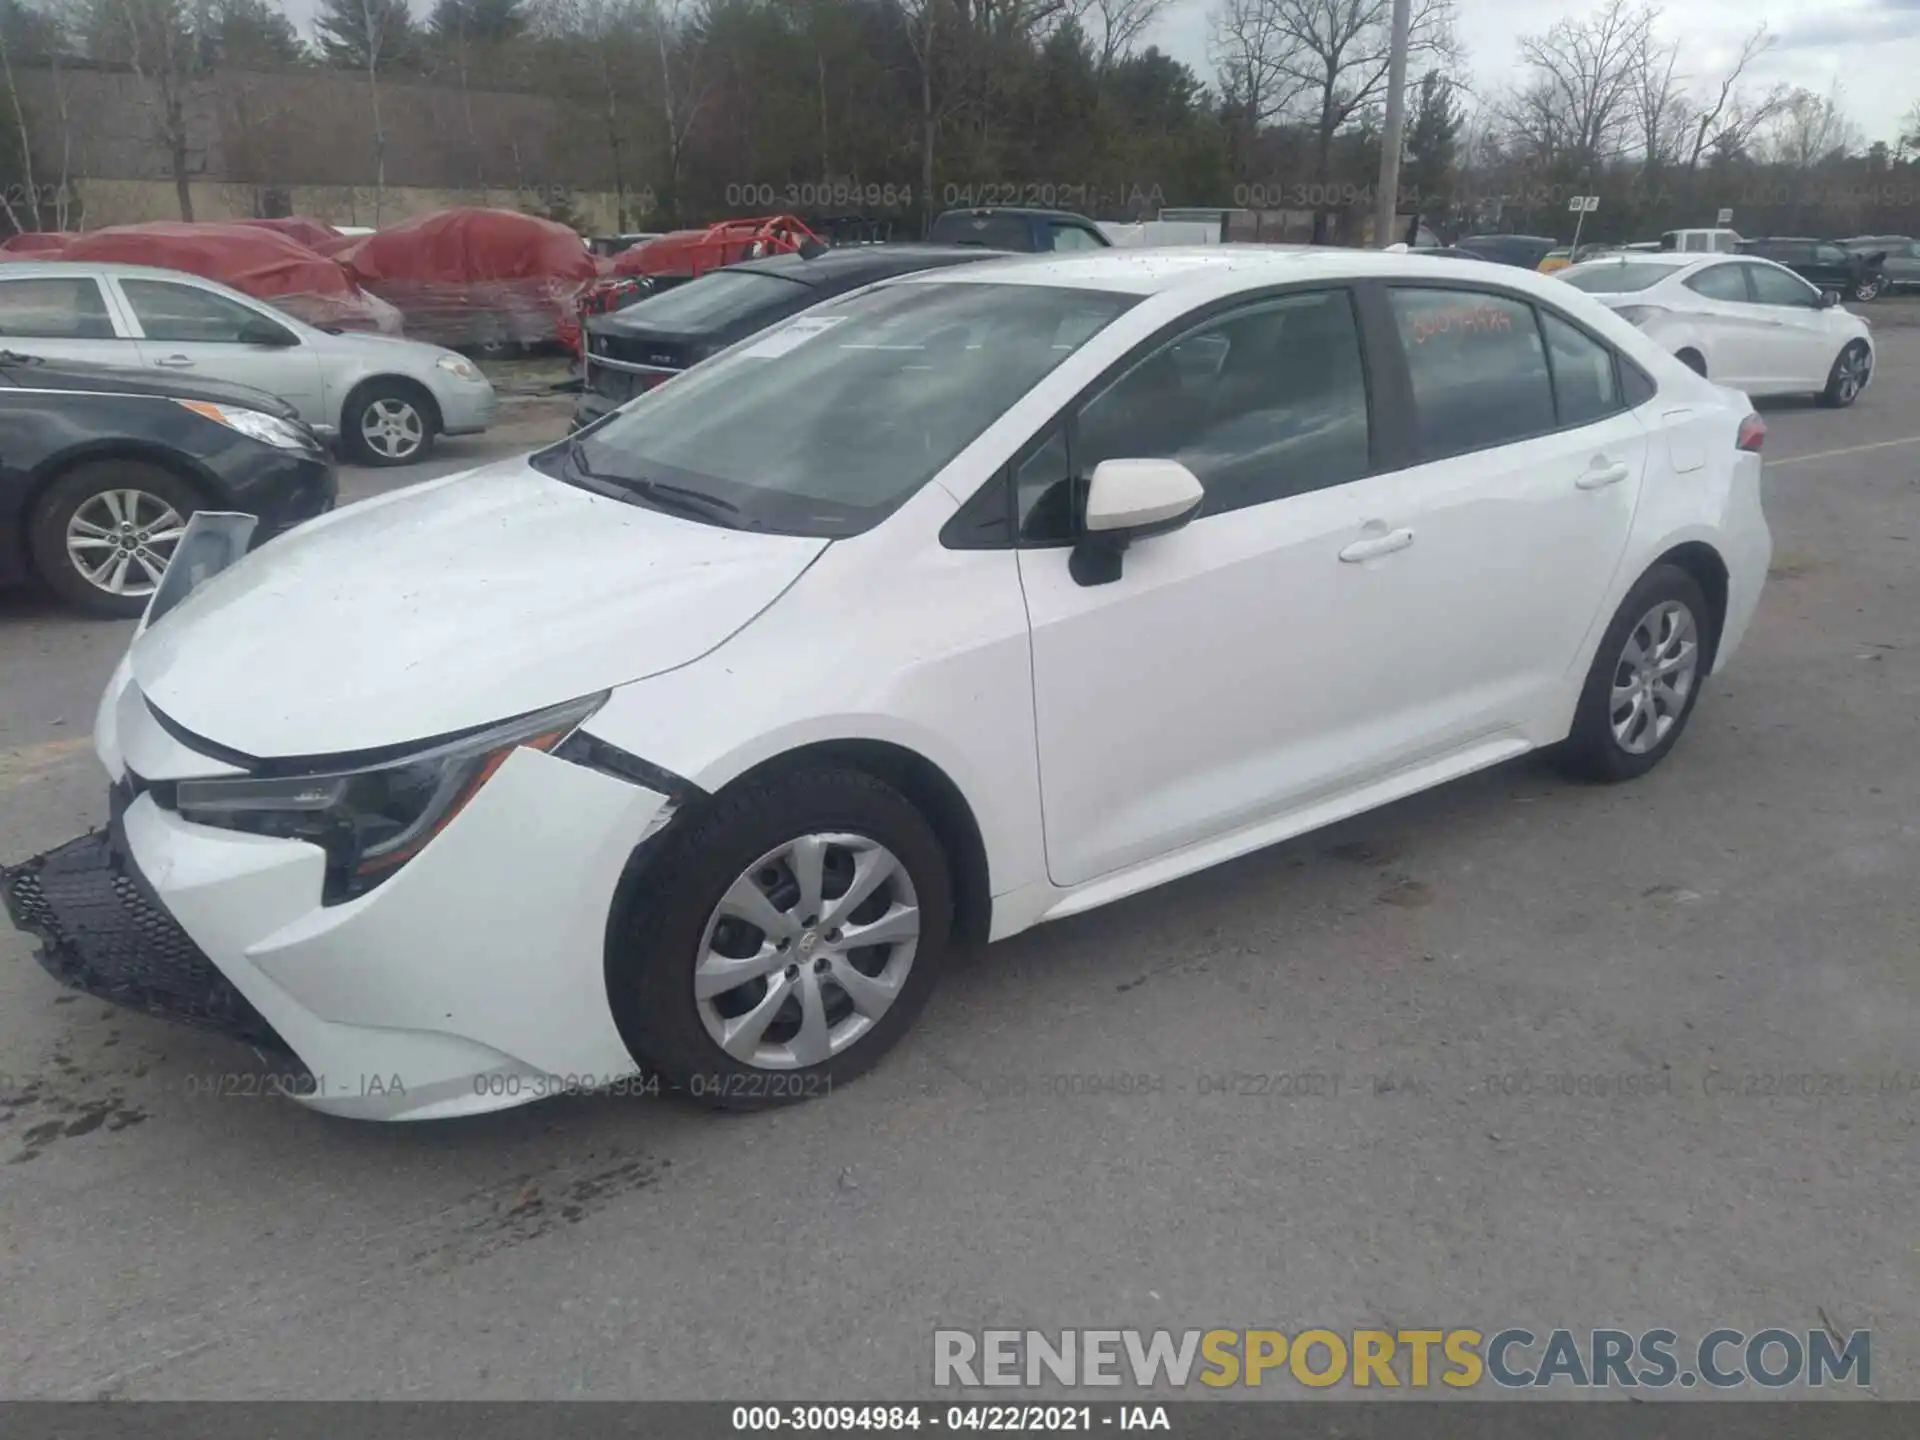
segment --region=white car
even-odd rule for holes
[[[1871,383],[1876,355],[1868,321],[1841,306],[1834,292],[1821,292],[1784,266],[1753,256],[1652,253],[1598,259],[1560,271],[1555,278],[1602,301],[1699,374],[1750,395],[1815,394],[1830,406],[1850,406]]]
[[[491,383],[469,359],[443,347],[390,336],[320,330],[265,302],[204,278],[171,270],[107,263],[0,262],[0,347],[26,354],[119,367],[155,368],[174,374],[244,384],[287,400],[310,427],[363,465],[396,466],[424,459],[437,436],[481,433],[491,423],[499,402]]]
[[[828,302],[707,360],[552,449],[345,507],[210,576],[136,636],[99,706],[95,743],[113,784],[113,826],[10,872],[7,903],[67,982],[291,1050],[307,1104],[381,1120],[461,1115],[645,1074],[716,1105],[756,1105],[820,1094],[871,1065],[914,1021],[951,950],[1087,910],[1544,746],[1580,775],[1623,781],[1661,762],[1749,625],[1772,552],[1760,494],[1762,424],[1745,398],[1699,378],[1597,302],[1547,276],[1431,257],[1229,246],[993,261],[901,277]]]

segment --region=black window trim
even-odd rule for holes
[[[1410,457],[1401,468],[1441,463],[1505,446],[1579,430],[1631,412],[1638,407],[1628,404],[1622,363],[1632,365],[1657,394],[1659,384],[1612,343],[1594,333],[1588,325],[1538,296],[1494,283],[1454,278],[1396,277],[1380,284],[1378,303],[1394,343],[1387,353],[1389,366],[1400,371],[1406,402],[1398,417],[1405,430]],[[1446,290],[1489,295],[1531,307],[1554,402],[1554,426],[1509,437],[1433,459],[1419,454],[1417,443],[1417,409],[1413,402],[1410,368],[1388,302],[1386,291],[1399,290]],[[1540,311],[1548,311],[1613,356],[1617,408],[1604,414],[1572,424],[1561,422],[1557,386],[1539,317]]]
[[[1347,278],[1290,281],[1237,293],[1184,312],[1135,344],[1048,416],[942,527],[939,538],[944,549],[1004,549],[1037,550],[1072,548],[1075,538],[1022,541],[1018,534],[1015,485],[1017,470],[1050,441],[1056,426],[1068,425],[1065,437],[1069,470],[1073,470],[1074,419],[1090,400],[1176,337],[1214,323],[1222,316],[1294,294],[1346,290],[1353,314],[1368,408],[1369,466],[1365,473],[1338,483],[1349,484],[1407,466],[1394,462],[1401,452],[1387,443],[1391,428],[1382,412],[1399,396],[1381,396],[1373,356],[1383,340],[1376,326],[1371,332],[1363,292],[1380,282]],[[983,534],[996,512],[1004,517],[1004,534]],[[1267,504],[1294,497],[1280,496]]]

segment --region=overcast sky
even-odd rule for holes
[[[1848,112],[1872,139],[1896,140],[1901,116],[1920,98],[1920,0],[1669,0],[1662,8],[1661,32],[1682,43],[1682,71],[1707,79],[1731,63],[1745,37],[1764,19],[1778,38],[1772,50],[1748,71],[1761,83],[1785,82],[1825,93],[1839,79]],[[1593,11],[1595,0],[1456,0],[1459,33],[1468,49],[1475,88],[1496,89],[1512,80],[1517,64],[1517,35],[1544,31],[1557,19]],[[1216,0],[1173,0],[1149,39],[1211,80],[1213,70],[1208,58],[1208,17]]]

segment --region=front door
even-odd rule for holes
[[[175,373],[252,386],[292,403],[308,424],[325,427],[334,424],[325,404],[319,361],[293,328],[281,320],[214,291],[175,281],[122,278],[117,282],[143,335],[138,344],[144,364]],[[274,325],[289,343],[274,345],[245,343],[241,337],[247,326]]]
[[[1773,341],[1764,354],[1765,372],[1762,377],[1774,388],[1791,390],[1798,388],[1816,389],[1822,387],[1839,349],[1828,324],[1828,313],[1820,308],[1819,291],[1799,276],[1776,266],[1748,264],[1748,280],[1757,307],[1771,323]]]

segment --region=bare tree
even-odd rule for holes
[[[1585,18],[1560,20],[1542,35],[1522,37],[1519,50],[1530,77],[1502,110],[1511,133],[1541,162],[1583,173],[1618,155],[1625,147],[1635,119],[1634,97],[1643,62],[1651,50],[1650,32],[1656,11],[1633,0],[1609,0]]]
[[[319,47],[334,63],[362,70],[366,77],[373,136],[374,181],[373,224],[379,227],[384,201],[387,140],[381,104],[381,78],[404,47],[410,47],[414,39],[412,16],[403,0],[327,0],[314,23]]]
[[[663,121],[668,195],[677,208],[684,174],[687,141],[698,117],[706,103],[711,86],[704,50],[704,37],[683,13],[684,0],[652,0],[651,20],[659,58],[660,76],[659,102]]]
[[[941,116],[935,105],[935,70],[945,54],[951,9],[948,0],[898,0],[899,13],[908,45],[914,57],[919,88],[920,178],[922,234],[930,230],[934,209],[935,144]]]
[[[1167,0],[1079,0],[1074,11],[1075,16],[1089,31],[1095,41],[1099,72],[1104,75],[1132,50],[1141,37],[1159,18],[1166,8]]]
[[[1766,162],[1805,171],[1831,158],[1843,158],[1859,150],[1864,144],[1864,131],[1846,114],[1843,89],[1837,81],[1826,97],[1801,87],[1790,92],[1758,142],[1761,155]]]
[[[625,229],[629,222],[627,199],[629,180],[627,142],[630,125],[628,103],[634,100],[642,55],[643,16],[636,0],[546,0],[533,14],[535,29],[585,61],[592,104],[600,119],[609,159],[615,195],[616,227]],[[517,146],[513,152],[517,183],[524,186]]]
[[[1739,85],[1748,66],[1773,46],[1774,38],[1763,23],[1748,36],[1731,67],[1721,79],[1709,102],[1691,103],[1685,157],[1688,173],[1696,172],[1703,154],[1730,156],[1741,151],[1757,131],[1777,114],[1788,93],[1784,86],[1776,86],[1757,97],[1745,93]]]
[[[1643,52],[1636,60],[1629,97],[1637,142],[1642,152],[1643,173],[1650,176],[1678,160],[1684,144],[1683,133],[1689,126],[1690,108],[1685,92],[1685,77],[1676,73],[1679,56],[1678,42],[1658,46],[1649,31],[1643,39]]]

